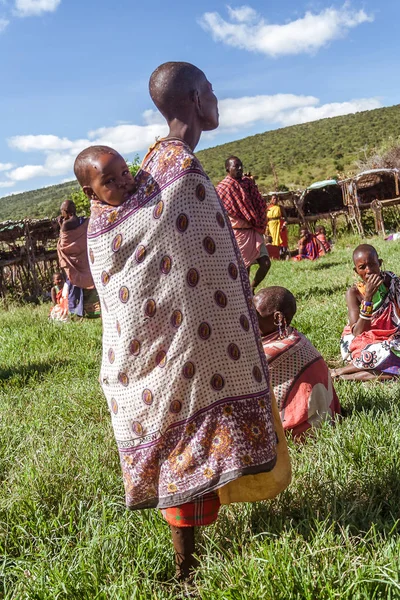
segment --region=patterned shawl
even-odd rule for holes
[[[393,374],[400,375],[400,278],[391,272],[384,272],[390,279],[389,289],[383,295],[380,289],[373,299],[374,307],[371,323],[371,329],[356,336],[352,334],[352,329],[348,323],[343,331],[340,344],[342,356],[345,361],[350,362],[359,369],[375,369]],[[362,297],[364,295],[365,284],[361,283],[356,287]]]
[[[261,195],[254,181],[248,177],[244,176],[240,180],[236,180],[229,175],[217,185],[216,190],[229,216],[244,220],[254,229],[263,235],[266,227],[266,201]]]
[[[290,326],[288,337],[280,340],[277,333],[262,338],[264,351],[268,361],[272,385],[277,402],[284,430],[292,431],[293,436],[299,436],[311,427],[318,427],[325,420],[330,420],[335,414],[340,413],[340,404],[327,366],[322,356],[305,336]]]
[[[116,208],[93,201],[88,240],[92,273],[101,300],[104,330],[101,381],[108,404],[121,461],[128,508],[166,508],[188,502],[245,474],[267,472],[274,466],[276,454],[276,440],[271,418],[268,370],[262,347],[247,274],[231,229],[211,182],[189,148],[180,141],[160,141],[150,152],[137,176],[138,190],[129,200]]]

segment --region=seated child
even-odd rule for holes
[[[65,279],[61,272],[55,272],[52,277],[53,281],[53,286],[51,289],[51,300],[53,305],[49,317],[51,320],[68,321],[68,285],[65,281]]]
[[[265,243],[268,253],[269,257],[272,259],[279,260],[280,258],[280,247],[272,244],[272,236],[268,235],[264,236]]]
[[[316,229],[316,236],[322,245],[325,251],[325,253],[327,253],[331,251],[331,244],[327,238],[326,235],[326,230],[324,226],[318,226]]]
[[[362,279],[347,290],[346,299],[348,310],[348,323],[344,329],[340,343],[343,360],[350,364],[342,368],[336,369],[331,372],[332,376],[344,379],[352,379],[365,381],[376,378],[387,379],[400,375],[400,278],[391,272],[381,270],[382,262],[373,246],[366,244],[361,244],[353,252],[354,271]]]
[[[272,286],[261,290],[254,296],[254,303],[257,313],[264,351],[268,361],[272,386],[275,394],[284,430],[292,433],[294,437],[300,436],[311,427],[318,427],[325,420],[332,420],[335,414],[340,414],[341,410],[328,368],[323,358],[306,337],[290,325],[296,311],[296,299],[290,291],[282,287]]]
[[[315,260],[326,253],[322,243],[318,240],[317,236],[312,233],[305,227],[301,227],[300,232],[300,238],[298,242],[298,255],[292,259],[298,261],[306,259],[311,260]]]

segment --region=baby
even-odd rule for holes
[[[75,160],[74,171],[77,179],[87,197],[92,200],[98,200],[106,204],[113,206],[119,206],[125,202],[136,190],[137,186],[126,162],[120,154],[115,150],[106,146],[91,146],[81,152]]]

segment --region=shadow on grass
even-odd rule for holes
[[[313,539],[316,530],[322,522],[325,528],[332,527],[338,535],[343,530],[348,530],[350,535],[362,538],[374,527],[376,532],[386,537],[400,532],[400,524],[398,507],[400,503],[400,475],[395,467],[382,474],[377,476],[376,480],[366,483],[349,481],[343,489],[327,488],[322,483],[318,489],[315,480],[309,493],[303,493],[301,500],[295,490],[293,494],[289,488],[276,505],[261,502],[252,505],[250,517],[252,533],[256,535],[265,532],[279,535],[288,527],[293,528],[306,539]]]
[[[350,416],[354,413],[370,412],[371,416],[375,416],[382,412],[389,413],[393,410],[393,405],[398,394],[399,384],[399,380],[376,382],[372,381],[368,382],[360,382],[335,380],[334,385],[342,406],[343,411],[346,416]]]
[[[305,290],[301,291],[301,298],[304,299],[319,297],[320,296],[325,297],[333,295],[339,292],[345,293],[346,289],[346,286],[342,284],[335,284],[333,285],[326,285],[322,287],[312,286]]]
[[[0,383],[16,378],[21,379],[26,383],[31,379],[35,379],[35,380],[43,378],[47,373],[59,368],[67,365],[72,361],[64,359],[55,359],[55,361],[43,363],[32,363],[27,365],[12,367],[5,369],[0,369]]]
[[[315,265],[312,266],[312,270],[324,270],[328,269],[332,267],[339,266],[339,265],[343,266],[343,262],[341,261],[325,261],[323,262],[319,262]]]

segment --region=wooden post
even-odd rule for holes
[[[386,234],[385,231],[383,216],[382,206],[379,200],[373,200],[371,203],[371,208],[373,212],[375,227],[376,233],[385,237]]]

